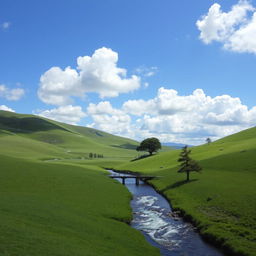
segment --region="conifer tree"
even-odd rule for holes
[[[179,168],[178,172],[186,172],[187,176],[187,179],[185,180],[189,181],[190,179],[190,172],[197,171],[195,172],[200,172],[202,169],[196,161],[190,158],[191,149],[190,151],[188,148],[188,146],[184,146],[186,147],[183,147],[178,160],[181,164],[180,165],[180,170]]]

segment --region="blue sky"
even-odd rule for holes
[[[197,144],[204,142],[206,137],[216,139],[255,125],[256,120],[255,95],[256,26],[255,1],[212,1],[208,0],[188,1],[149,0],[131,1],[120,0],[92,1],[87,0],[63,1],[1,0],[0,5],[0,108],[21,113],[32,113],[65,122],[89,126],[119,135],[134,138],[139,140],[149,136],[156,136],[166,143],[170,141]],[[80,66],[76,61],[80,57]]]

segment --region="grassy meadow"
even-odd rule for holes
[[[114,168],[120,170],[127,170],[159,176],[150,182],[169,199],[173,207],[182,211],[186,219],[194,222],[205,238],[226,249],[227,255],[252,256],[256,255],[256,131],[256,127],[208,144],[192,148],[191,157],[199,162],[203,169],[201,173],[192,173],[190,182],[185,182],[185,173],[177,173],[178,167],[177,161],[180,150],[165,150],[152,156],[135,161],[130,161],[138,156],[135,148],[139,145],[136,141],[111,135],[94,129],[69,125],[30,115],[23,115],[0,111],[0,157],[1,163],[0,176],[0,255],[8,256],[51,255],[91,255],[134,255],[159,255],[159,251],[147,243],[141,233],[125,224],[131,220],[131,210],[129,204],[131,196],[124,186],[109,178],[104,168]],[[90,153],[103,154],[104,158],[89,158]]]
[[[92,129],[66,125],[33,116],[23,115],[0,111],[0,159],[1,163],[0,174],[0,255],[7,256],[30,256],[38,255],[65,256],[122,255],[159,255],[158,250],[147,243],[141,233],[133,229],[127,224],[131,219],[131,210],[129,204],[131,197],[130,193],[120,183],[109,178],[106,171],[100,167],[108,163],[116,164],[135,156],[133,148],[138,144],[134,141],[118,137]],[[88,159],[89,152],[104,154],[104,159]]]
[[[137,161],[121,164],[113,167],[120,170],[130,170],[138,172],[156,175],[160,177],[150,182],[171,201],[173,208],[182,210],[187,218],[193,221],[197,225],[204,237],[225,248],[229,255],[256,255],[256,156],[256,128],[252,128],[234,135],[227,137],[207,145],[200,146],[192,148],[191,157],[199,162],[203,169],[201,173],[191,173],[191,181],[188,183],[184,182],[185,178],[185,173],[176,173],[179,168],[177,160],[180,150],[166,152],[159,154]]]

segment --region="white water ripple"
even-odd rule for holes
[[[136,213],[134,218],[133,223],[138,229],[143,231],[147,233],[153,240],[160,244],[167,246],[173,245],[178,246],[179,240],[171,238],[179,232],[179,226],[175,225],[171,225],[171,223],[167,221],[167,217],[165,213],[164,214],[164,209],[160,209],[160,206],[154,204],[158,202],[158,198],[154,196],[138,196],[136,199],[136,205],[139,212]]]

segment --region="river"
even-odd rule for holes
[[[166,256],[223,256],[225,255],[204,241],[202,239],[191,224],[184,222],[181,218],[171,217],[172,210],[170,205],[164,197],[156,192],[151,186],[141,181],[139,186],[135,184],[135,179],[126,179],[125,185],[133,195],[133,198],[131,202],[131,206],[133,211],[133,219],[131,223],[132,227],[141,231],[149,243],[160,249],[161,255]],[[112,171],[109,171],[113,174],[117,174]],[[130,175],[126,174],[124,175],[128,176]]]

